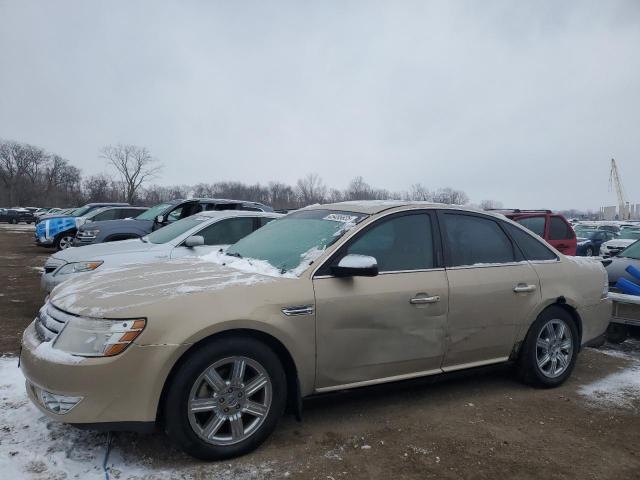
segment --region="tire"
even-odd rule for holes
[[[73,246],[74,236],[73,232],[66,232],[59,234],[56,238],[54,242],[54,246],[57,251],[64,250],[72,246]]]
[[[522,346],[517,365],[518,375],[522,381],[535,387],[550,388],[561,385],[571,374],[574,368],[580,344],[578,331],[573,318],[569,313],[560,307],[552,306],[543,311],[531,326]],[[552,338],[551,327],[556,338]],[[545,363],[545,353],[549,358]],[[561,338],[557,338],[560,333]]]
[[[220,460],[244,455],[261,445],[273,431],[284,411],[287,397],[287,383],[284,369],[276,354],[262,342],[251,338],[226,337],[210,340],[190,354],[171,377],[163,407],[165,432],[174,443],[185,452],[201,460]],[[245,365],[241,383],[232,381],[233,372],[242,359]],[[259,375],[267,379],[267,383],[250,393],[248,389],[259,385]],[[203,412],[191,413],[194,407],[202,407]],[[209,440],[205,439],[208,426],[210,431]],[[238,412],[242,420],[238,423]]]
[[[10,219],[9,223],[14,225],[18,223],[17,219]]]
[[[587,256],[589,257],[594,255],[594,251],[593,247],[589,246],[588,246],[585,251],[585,256]]]
[[[627,325],[618,324],[614,323],[610,323],[607,329],[606,334],[606,338],[608,342],[615,344],[620,344],[624,342],[627,338],[629,333]]]

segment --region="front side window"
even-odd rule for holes
[[[572,239],[574,235],[570,226],[561,218],[556,216],[552,216],[550,220],[549,239],[552,240],[559,240]]]
[[[346,254],[356,254],[374,257],[377,261],[379,272],[417,270],[434,268],[434,259],[433,236],[430,216],[426,214],[412,214],[399,216],[380,221],[368,229],[346,248]]]
[[[205,245],[229,245],[235,243],[249,234],[254,230],[254,217],[239,217],[222,220],[204,228],[193,235],[199,235],[203,236]]]
[[[303,268],[307,266],[328,247],[340,239],[342,235],[368,216],[361,213],[320,209],[303,210],[302,209],[268,224],[242,239],[228,249],[226,254],[248,259],[263,260],[284,273],[293,270],[298,267]]]
[[[517,219],[516,222],[522,225],[526,228],[530,230],[541,237],[544,237],[545,225],[545,216],[534,216],[532,217],[528,217]]]
[[[96,221],[112,220],[115,219],[117,214],[118,214],[118,210],[116,209],[110,209],[97,213],[93,218],[93,220]]]
[[[507,263],[516,261],[516,254],[513,244],[495,220],[469,215],[444,213],[445,231],[445,241],[449,254],[449,266],[469,266],[483,264],[494,264]]]

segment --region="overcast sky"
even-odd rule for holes
[[[291,183],[308,172],[316,172],[330,185],[343,189],[354,176],[361,175],[373,186],[402,191],[418,181],[430,188],[449,186],[465,190],[473,201],[496,199],[511,207],[592,208],[617,202],[608,187],[610,157],[618,160],[629,199],[640,204],[640,1],[523,2],[331,1],[314,2],[242,1],[162,2],[154,1],[44,1],[0,0],[0,137],[32,143],[64,156],[88,175],[108,170],[97,151],[106,144],[131,143],[148,147],[165,165],[158,183],[167,184],[236,180],[265,183],[272,179]]]

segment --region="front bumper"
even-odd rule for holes
[[[154,422],[163,386],[172,366],[188,347],[187,345],[165,345],[143,346],[133,344],[121,354],[112,357],[94,358],[84,358],[77,363],[65,363],[64,359],[50,358],[35,351],[40,343],[36,335],[34,322],[27,327],[23,336],[20,366],[27,382],[27,392],[32,402],[48,417],[67,423],[80,424],[94,424],[132,422]],[[54,394],[82,398],[67,414],[57,414],[45,408],[34,391],[34,386]]]

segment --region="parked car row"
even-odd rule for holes
[[[73,248],[54,254],[45,267],[43,286],[52,293],[22,337],[21,366],[31,401],[48,417],[87,428],[153,430],[158,424],[176,444],[191,455],[208,460],[238,456],[257,448],[274,430],[287,405],[300,417],[303,398],[322,393],[511,362],[522,380],[537,387],[557,387],[570,376],[581,347],[601,338],[607,327],[611,310],[606,273],[601,262],[566,256],[524,226],[498,214],[445,205],[386,201],[352,202],[310,206],[284,215],[262,211],[263,205],[198,198],[163,204],[141,214],[152,218],[85,223],[80,227],[104,243],[106,234],[137,234],[140,238]],[[554,230],[554,214],[544,212],[544,235]]]
[[[0,208],[0,222],[4,222],[12,224],[17,224],[23,222],[29,224],[36,222],[36,218],[34,215],[34,210],[26,208],[14,207],[16,208]]]

